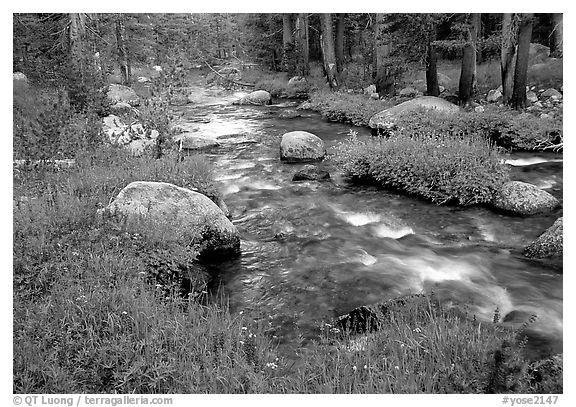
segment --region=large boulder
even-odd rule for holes
[[[553,88],[550,88],[541,93],[541,97],[544,98],[548,98],[553,97],[562,98],[562,94],[560,92]]]
[[[107,98],[114,104],[120,102],[124,102],[129,104],[132,106],[136,106],[140,104],[139,98],[135,91],[131,88],[123,85],[117,84],[110,84],[107,94]]]
[[[101,216],[110,217],[125,222],[128,229],[140,231],[147,230],[153,233],[156,229],[161,230],[171,230],[171,236],[187,245],[194,245],[201,256],[230,255],[238,254],[240,250],[240,238],[236,228],[217,205],[203,194],[168,183],[160,182],[136,181],[127,185],[110,204],[101,212]]]
[[[519,215],[530,215],[549,212],[556,208],[560,202],[552,195],[534,185],[519,181],[511,181],[504,184],[495,195],[492,204],[496,209]]]
[[[320,138],[313,134],[305,131],[292,131],[294,132],[285,133],[282,137],[280,148],[280,156],[281,160],[289,162],[307,162],[321,160],[325,157],[326,151],[324,143]]]
[[[271,104],[271,97],[270,93],[264,90],[256,90],[238,100],[233,104],[246,105],[266,105]]]
[[[369,127],[376,129],[389,129],[394,123],[395,117],[403,113],[415,111],[419,109],[433,110],[447,114],[456,114],[460,110],[458,106],[445,100],[444,99],[432,96],[422,96],[399,104],[376,114],[369,119]]]
[[[529,49],[529,65],[532,65],[545,62],[549,58],[550,52],[550,48],[544,45],[536,43],[531,43]]]
[[[561,217],[555,221],[553,225],[549,228],[534,241],[524,249],[524,255],[531,258],[546,258],[556,256],[562,256],[563,252],[563,217]]]

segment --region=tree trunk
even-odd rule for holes
[[[122,76],[122,83],[127,86],[130,86],[131,76],[131,67],[126,47],[124,18],[123,14],[119,13],[116,20],[116,38],[117,48],[119,60],[120,69]]]
[[[294,42],[292,24],[292,18],[290,14],[283,14],[283,42],[282,65],[283,69],[287,72],[293,71],[290,65],[293,65],[293,54]]]
[[[384,20],[385,15],[381,13],[376,13],[375,32],[375,79],[376,91],[381,95],[393,95],[395,91],[394,78],[391,72],[391,68],[388,60],[391,50],[390,39],[387,33],[388,28]]]
[[[526,107],[527,102],[526,97],[526,89],[528,65],[529,53],[533,24],[533,13],[526,13],[522,14],[518,32],[518,47],[516,64],[514,74],[514,84],[511,104],[514,109],[518,109]]]
[[[335,45],[335,50],[336,58],[337,70],[340,74],[343,70],[344,64],[344,48],[345,26],[345,14],[339,13],[341,14],[337,14],[336,36]]]
[[[478,34],[480,30],[480,19],[481,15],[477,13],[470,14],[470,20],[468,26],[468,39],[464,49],[464,53],[462,61],[460,81],[459,82],[459,101],[461,105],[465,105],[469,104],[473,96],[476,76],[476,55],[477,51],[476,47]]]
[[[297,16],[296,23],[296,34],[298,45],[298,62],[297,71],[301,76],[305,77],[309,75],[309,32],[308,17],[306,13],[301,13]]]
[[[426,77],[427,91],[427,95],[432,96],[438,96],[440,92],[439,91],[438,79],[437,70],[437,54],[435,49],[433,45],[429,43],[427,48],[426,69]]]
[[[339,81],[336,63],[334,40],[332,29],[332,15],[329,13],[320,14],[321,22],[321,31],[322,31],[320,40],[324,64],[324,68],[330,88],[335,90],[339,88]]]
[[[563,13],[554,13],[553,16],[553,22],[554,22],[552,47],[551,56],[557,58],[563,58]]]
[[[508,104],[512,98],[512,94],[514,81],[514,70],[516,55],[516,46],[518,26],[518,19],[516,15],[512,13],[506,13],[503,15],[502,26],[501,63],[501,71],[503,103]]]
[[[70,20],[69,41],[70,56],[72,69],[74,69],[74,74],[78,74],[81,79],[81,82],[84,83],[86,66],[84,62],[86,57],[85,52],[86,47],[84,42],[85,38],[85,15],[80,13],[70,13],[69,16]]]

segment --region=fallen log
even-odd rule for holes
[[[249,87],[255,87],[255,84],[250,84],[246,83],[238,82],[232,79],[228,78],[217,72],[205,59],[204,62],[208,67],[211,70],[217,75],[221,78],[225,80],[233,83],[237,85]]]

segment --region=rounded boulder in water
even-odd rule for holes
[[[547,192],[542,190],[534,185],[519,181],[511,181],[504,184],[501,188],[495,195],[492,204],[495,208],[512,214],[521,215],[532,215],[540,213],[546,213],[551,211],[559,205],[559,201],[553,196]]]
[[[243,97],[239,100],[233,103],[240,105],[267,105],[271,104],[271,97],[270,93],[264,90],[257,90]]]
[[[555,256],[562,256],[563,252],[563,218],[561,217],[555,221],[553,225],[548,229],[533,242],[524,249],[524,255],[531,258],[547,258]]]
[[[285,133],[282,137],[280,148],[280,157],[282,161],[291,162],[309,162],[322,160],[326,154],[326,149],[323,141],[317,136],[311,133],[304,131],[292,131],[294,132]]]
[[[102,216],[108,216],[125,222],[128,230],[140,231],[144,230],[151,233],[169,232],[170,237],[182,242],[186,245],[190,244],[196,246],[200,255],[211,257],[238,254],[240,250],[240,238],[236,228],[215,203],[203,194],[168,183],[162,182],[135,181],[127,185],[107,208],[103,209]]]

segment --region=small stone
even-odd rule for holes
[[[529,91],[526,93],[526,97],[529,102],[534,103],[538,101],[538,97],[537,97],[536,93],[532,92],[533,91]]]

